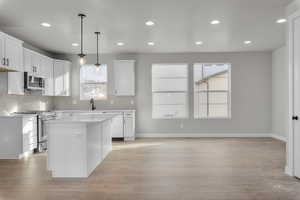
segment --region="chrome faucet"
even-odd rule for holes
[[[96,110],[95,102],[93,98],[91,98],[90,101],[90,109],[93,110],[91,111]]]

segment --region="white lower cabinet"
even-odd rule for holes
[[[37,148],[37,117],[34,115],[26,116],[28,115],[18,115],[14,116],[4,116],[0,117],[1,134],[0,147],[0,159],[19,159],[23,157],[28,154],[32,153],[35,148]]]
[[[127,110],[129,111],[122,111],[121,114],[116,117],[112,119],[112,138],[124,138],[124,140],[134,140],[135,138],[135,111],[131,111]]]
[[[124,115],[124,134],[125,140],[134,140],[135,138],[135,114],[133,112],[129,113],[125,112]]]
[[[119,115],[113,118],[112,119],[112,137],[115,138],[122,138],[124,137],[123,132],[123,116],[121,115]]]

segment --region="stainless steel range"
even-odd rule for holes
[[[27,115],[25,114],[33,115],[31,114],[37,115],[37,149],[34,150],[35,153],[42,152],[46,152],[47,150],[47,143],[48,137],[47,139],[47,134],[44,128],[44,122],[48,120],[51,120],[56,118],[56,116],[55,112],[47,111],[27,111],[25,112],[17,112],[14,114],[18,114]]]

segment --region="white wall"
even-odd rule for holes
[[[288,74],[288,68],[286,52],[286,47],[285,46],[273,51],[272,56],[272,133],[281,139],[286,139],[287,135],[288,127]]]

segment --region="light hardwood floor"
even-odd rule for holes
[[[0,200],[12,199],[29,200],[75,200],[79,199],[86,200],[92,199],[103,200],[203,200],[300,200],[300,181],[294,178],[286,176],[283,171],[285,163],[285,143],[272,139],[236,139],[232,138],[222,139],[206,138],[208,139],[144,139],[128,143],[114,143],[114,149],[104,162],[98,167],[88,179],[52,179],[46,168],[46,154],[41,154],[32,156],[26,160],[0,160]]]

